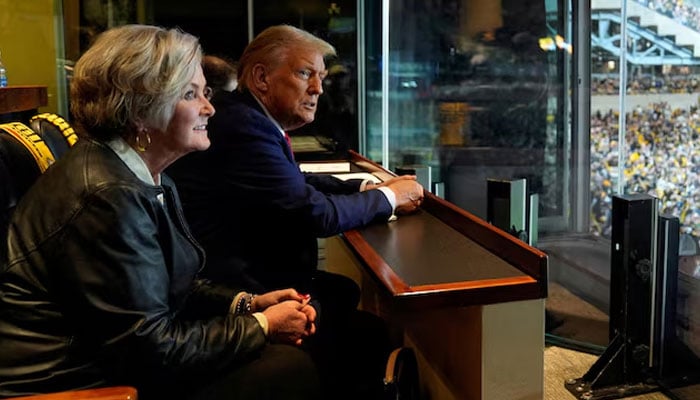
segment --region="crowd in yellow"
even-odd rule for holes
[[[658,103],[643,107],[638,107],[627,113],[624,152],[623,180],[626,193],[648,193],[660,199],[661,212],[679,217],[683,231],[700,238],[700,111],[697,105],[684,109],[673,109],[666,103]],[[591,180],[592,202],[591,229],[595,234],[609,236],[611,227],[611,199],[616,190],[619,169],[617,168],[619,156],[618,129],[619,113],[612,111],[605,113],[593,113],[591,120]]]

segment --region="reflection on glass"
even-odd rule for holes
[[[410,164],[431,165],[434,182],[444,182],[446,199],[483,218],[486,218],[486,178],[508,179],[527,178],[530,190],[540,194],[540,216],[563,216],[564,156],[563,64],[570,46],[563,38],[563,28],[555,7],[549,10],[542,1],[516,1],[486,2],[473,1],[391,2],[389,21],[389,59],[383,63],[379,42],[381,25],[369,24],[367,99],[367,153],[370,158],[382,159],[381,102],[384,95],[389,95],[389,168]],[[389,93],[381,93],[381,69],[389,67]],[[376,14],[381,11],[376,7],[368,12]],[[552,46],[540,46],[551,41]]]
[[[696,254],[685,256],[680,258],[679,267],[678,292],[677,312],[678,316],[677,320],[676,333],[680,339],[696,357],[700,358],[700,255],[697,254],[697,246],[693,247]]]

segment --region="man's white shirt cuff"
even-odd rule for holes
[[[389,188],[384,186],[380,187],[379,187],[375,190],[380,190],[385,195],[391,206],[392,210],[392,214],[393,214],[396,208],[396,196],[394,192]]]

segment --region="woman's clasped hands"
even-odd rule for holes
[[[310,294],[299,294],[295,289],[283,289],[269,292],[255,297],[252,302],[251,307],[253,312],[262,312],[268,320],[268,337],[274,342],[301,345],[303,339],[315,333],[316,329],[315,325],[316,311],[310,303]]]

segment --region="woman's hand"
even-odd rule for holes
[[[306,331],[308,337],[316,332],[315,324],[315,320],[317,315],[315,308],[309,304],[307,299],[303,303],[304,305],[301,310],[307,317],[307,322]]]
[[[305,301],[308,302],[310,297],[308,294],[304,295],[300,294],[294,289],[285,289],[273,291],[260,295],[255,296],[251,305],[251,311],[256,312],[263,311],[273,305],[289,300],[293,300],[301,303]]]
[[[269,307],[263,312],[268,322],[268,336],[271,341],[288,344],[301,345],[304,338],[307,337],[315,332],[315,326],[314,321],[316,316],[316,312],[314,308],[306,302],[300,302],[293,300],[287,300]]]

